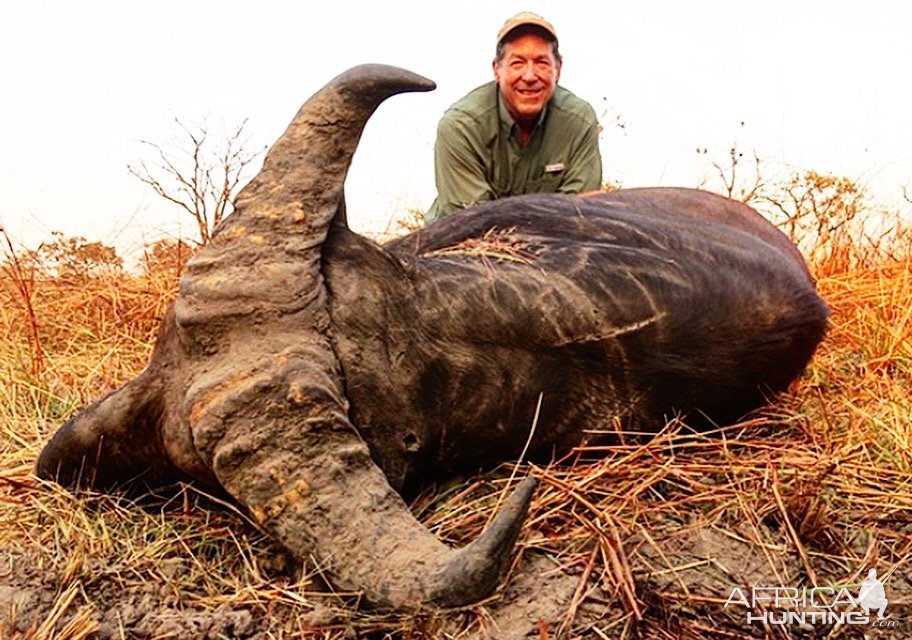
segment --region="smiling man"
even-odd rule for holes
[[[592,106],[557,84],[562,64],[556,33],[552,25],[537,14],[523,12],[507,20],[498,34],[496,56],[493,62],[494,80],[474,90],[447,110],[439,124],[435,152],[435,173],[438,195],[427,214],[427,221],[431,222],[472,204],[513,195],[548,192],[574,193],[596,189],[601,186],[602,170],[598,144],[599,125]]]

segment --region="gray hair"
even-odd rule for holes
[[[559,51],[559,47],[558,42],[549,32],[542,28],[534,25],[523,25],[512,30],[497,44],[494,62],[499,63],[503,60],[506,49],[506,45],[522,35],[531,34],[537,35],[548,41],[551,46],[551,51],[557,64],[562,64],[562,57]]]

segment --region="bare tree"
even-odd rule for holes
[[[843,236],[860,213],[868,208],[866,189],[851,179],[812,171],[794,172],[787,182],[780,185],[777,191],[765,194],[764,201],[780,214],[782,220],[780,226],[794,242],[809,238],[821,246],[829,244],[838,236]]]
[[[233,209],[233,201],[246,175],[248,167],[265,151],[265,146],[251,151],[246,130],[247,120],[242,121],[225,139],[212,142],[207,124],[189,126],[175,117],[180,139],[177,144],[168,147],[146,140],[139,141],[154,151],[155,161],[128,165],[129,172],[154,190],[159,196],[181,207],[195,219],[198,227],[200,244],[206,244],[215,228]]]
[[[751,154],[750,158],[745,157],[745,152],[741,150],[736,140],[729,147],[726,160],[719,160],[714,153],[708,147],[700,147],[696,149],[697,154],[706,157],[712,168],[711,175],[705,175],[698,185],[701,188],[708,188],[721,194],[746,204],[751,204],[760,200],[766,187],[766,181],[761,169],[761,159],[755,148]],[[740,128],[746,127],[745,122],[741,121]],[[720,184],[716,188],[716,180]]]
[[[740,151],[735,145],[729,149],[729,161],[724,163],[714,159],[709,160],[722,186],[722,193],[729,198],[747,204],[751,203],[757,199],[764,186],[764,180],[761,170],[761,160],[755,149],[750,161],[744,160],[744,152]],[[747,162],[749,173],[746,177],[739,172]],[[709,153],[704,148],[701,153]]]

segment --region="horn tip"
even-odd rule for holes
[[[535,478],[527,477],[515,490],[479,538],[459,551],[454,560],[444,571],[439,582],[439,591],[431,596],[430,600],[439,606],[461,606],[487,597],[496,587],[499,580],[510,565],[511,551],[519,535],[538,482]]]

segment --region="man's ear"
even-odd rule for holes
[[[499,84],[500,66],[498,60],[494,59],[492,63],[493,72],[495,81]]]
[[[555,84],[559,83],[562,66],[562,61],[557,61],[556,65],[555,80]]]

